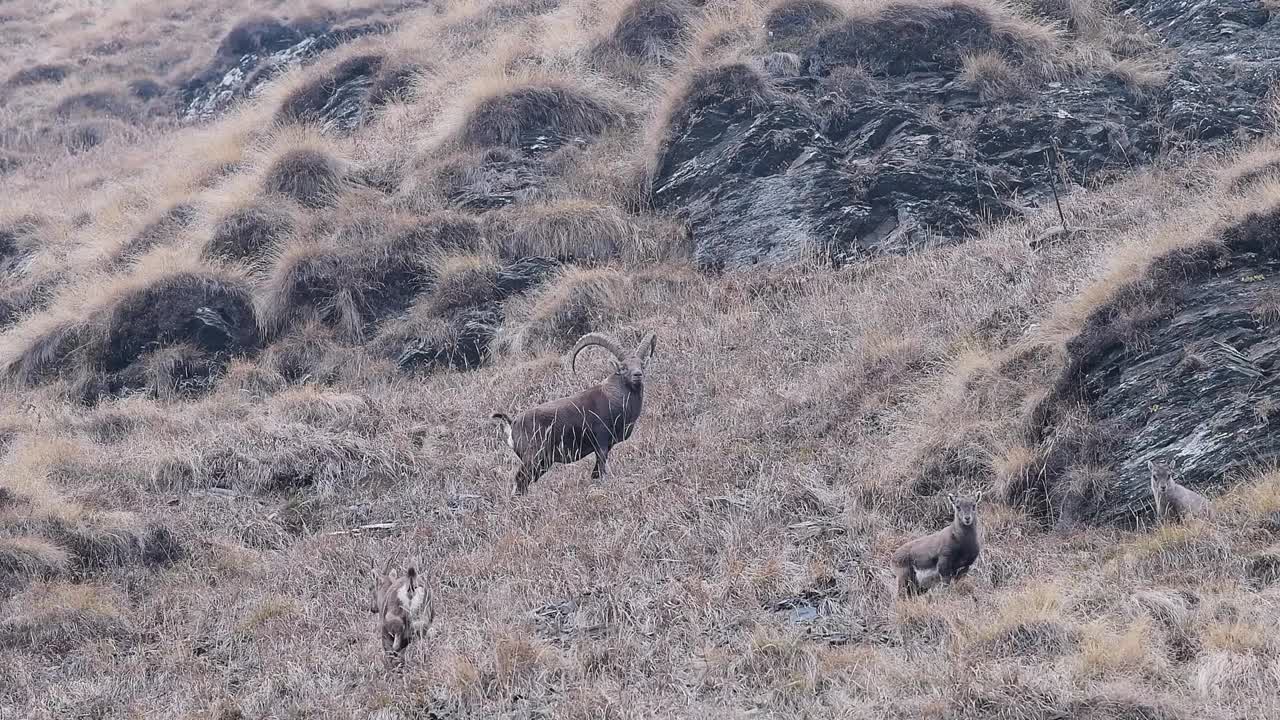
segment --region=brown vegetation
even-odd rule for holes
[[[246,0],[173,3],[12,3],[0,28],[3,152],[23,160],[3,177],[7,206],[0,220],[0,454],[0,705],[25,717],[118,716],[644,717],[733,715],[965,718],[1257,717],[1272,711],[1276,640],[1280,475],[1263,467],[1215,502],[1216,521],[1137,531],[1073,525],[1105,497],[1108,470],[1090,450],[1099,430],[1066,392],[1099,344],[1139,342],[1154,308],[1232,247],[1272,257],[1279,195],[1274,146],[1142,171],[1111,187],[1065,195],[1069,231],[1048,211],[989,228],[969,243],[837,269],[800,264],[711,277],[694,272],[679,219],[650,215],[641,187],[692,108],[711,93],[751,106],[777,98],[775,82],[747,57],[822,36],[878,83],[927,47],[990,99],[1031,91],[1055,74],[1146,69],[1144,45],[1102,1],[700,2],[338,2],[324,18],[375,10],[402,23],[386,40],[347,49],[284,76],[258,99],[207,125],[173,128],[146,77],[169,89],[213,56],[252,52],[311,4],[272,2],[273,21]],[[663,338],[663,357],[647,370],[644,420],[610,458],[615,481],[592,493],[565,472],[551,491],[510,498],[513,459],[487,422],[488,413],[570,395],[604,373],[598,359],[575,376],[562,355],[586,331],[634,338],[651,329]],[[379,670],[361,572],[370,557],[413,557],[432,569],[436,636],[394,682]],[[897,545],[951,520],[941,497],[960,488],[985,489],[982,556],[957,586],[895,603],[891,559]],[[394,96],[350,135],[326,131],[309,120],[339,78],[374,67],[367,103]]]

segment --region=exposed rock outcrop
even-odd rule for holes
[[[182,85],[180,116],[190,120],[207,120],[217,116],[241,99],[252,96],[261,85],[289,68],[308,63],[322,54],[358,37],[387,30],[387,25],[380,23],[357,23],[340,26],[331,26],[321,23],[304,23],[288,24],[269,18],[255,18],[238,24],[223,40],[208,68]]]
[[[1104,486],[1090,493],[1069,493],[1062,498],[1060,520],[1131,524],[1153,512],[1147,460],[1174,460],[1181,483],[1211,497],[1223,491],[1233,471],[1280,459],[1280,404],[1274,399],[1280,382],[1280,210],[1272,209],[1222,230],[1223,247],[1210,244],[1192,252],[1178,252],[1158,260],[1145,277],[1136,279],[1132,290],[1119,293],[1117,301],[1096,311],[1081,333],[1068,346],[1070,361],[1045,417],[1042,442],[1051,449],[1048,476],[1055,485],[1087,463],[1108,470]],[[1088,416],[1085,425],[1064,419],[1081,409]]]
[[[962,58],[972,52],[998,53],[1015,70],[1037,52],[957,3],[898,29],[892,8],[885,10],[880,34],[863,19],[808,29],[805,43],[788,34],[786,50],[756,60],[756,70],[739,64],[720,69],[718,78],[696,78],[697,91],[675,108],[651,188],[654,206],[683,216],[690,222],[701,266],[711,269],[780,260],[814,252],[840,263],[871,252],[902,251],[933,239],[952,240],[972,234],[982,222],[1021,212],[1049,197],[1053,163],[1075,182],[1091,184],[1192,142],[1197,148],[1264,131],[1265,99],[1280,74],[1280,34],[1260,0],[1196,3],[1150,0],[1121,9],[1153,30],[1172,58],[1166,82],[1142,91],[1116,77],[1098,74],[1061,82],[1040,82],[1032,91],[985,99],[962,77]],[[877,43],[874,38],[891,36],[894,43]],[[900,41],[904,31],[915,40]]]

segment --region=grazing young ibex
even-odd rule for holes
[[[979,492],[976,496],[955,498],[949,492],[947,496],[953,507],[954,519],[948,527],[929,535],[906,542],[895,551],[892,558],[900,596],[912,596],[921,594],[940,581],[948,583],[965,575],[979,555],[980,547],[977,524],[977,506],[983,493]]]
[[[416,567],[410,566],[404,574],[390,569],[389,559],[380,572],[371,561],[373,592],[370,611],[378,615],[379,631],[384,653],[384,660],[391,668],[403,667],[405,650],[416,636],[425,632],[434,619],[434,609],[426,597],[426,588],[417,574]]]
[[[1151,486],[1158,520],[1161,524],[1172,521],[1179,521],[1193,517],[1211,517],[1212,509],[1207,498],[1175,481],[1173,477],[1174,469],[1171,463],[1163,461],[1149,461],[1148,465],[1151,475]]]
[[[642,409],[644,371],[656,348],[656,335],[649,331],[630,354],[624,354],[615,340],[599,333],[590,333],[580,338],[571,352],[571,367],[576,373],[576,358],[581,351],[594,345],[604,348],[614,355],[614,372],[598,386],[523,411],[513,419],[501,413],[491,415],[505,428],[506,441],[522,462],[515,476],[515,494],[521,495],[556,463],[572,463],[594,453],[597,458],[591,477],[596,480],[605,478],[607,458],[613,446],[631,437]]]

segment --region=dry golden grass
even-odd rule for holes
[[[1023,79],[1014,67],[1001,55],[991,51],[978,54],[965,56],[963,60],[963,71],[960,78],[965,85],[976,91],[983,100],[992,101],[1006,100],[1020,96],[1026,91]]]
[[[498,339],[498,345],[509,352],[536,354],[540,352],[564,353],[584,334],[614,327],[626,320],[636,302],[637,292],[632,279],[625,274],[611,269],[596,270],[572,270],[561,273],[527,298],[512,304],[508,310],[504,336]]]
[[[0,26],[0,84],[39,64],[73,67],[67,79],[5,87],[4,150],[39,156],[7,177],[5,221],[39,213],[38,250],[24,260],[12,292],[55,295],[0,334],[0,363],[21,379],[0,396],[0,701],[23,717],[535,717],[1152,718],[1266,716],[1277,657],[1274,530],[1280,487],[1271,470],[1241,479],[1215,522],[1152,530],[1050,529],[1069,504],[1085,504],[1109,475],[1090,457],[1076,458],[1056,487],[1042,487],[1047,450],[1026,435],[1026,419],[1057,380],[1069,341],[1101,307],[1129,308],[1151,297],[1132,290],[1164,255],[1207,247],[1251,210],[1275,207],[1274,148],[1139,172],[1117,185],[1063,198],[1075,230],[1037,246],[1057,217],[1046,212],[988,229],[971,243],[834,270],[802,264],[707,278],[688,267],[688,236],[672,219],[644,214],[643,188],[665,138],[700,92],[729,92],[751,104],[776,97],[750,57],[840,26],[863,40],[909,14],[946,19],[944,3],[635,1],[455,2],[404,13],[399,2],[336,3],[333,13],[371,7],[402,22],[397,33],[352,44],[271,85],[258,100],[204,126],[173,129],[133,96],[83,97],[89,89],[181,76],[207,61],[230,27],[262,4],[65,1],[42,8],[18,2]],[[515,461],[486,418],[577,390],[601,375],[603,356],[591,352],[572,378],[560,355],[583,330],[609,331],[628,344],[650,329],[659,335],[639,430],[611,459],[613,478],[593,490],[583,464],[554,469],[522,500],[508,495]],[[993,45],[969,56],[967,80],[990,96],[1071,73],[1115,73],[1148,84],[1160,62],[1101,1],[1051,0],[1014,5],[965,0]],[[980,514],[987,547],[969,579],[916,601],[895,603],[886,559],[899,542],[949,521],[941,492],[996,487]],[[304,123],[273,126],[282,101],[321,86],[341,63],[370,52],[418,70],[412,84],[349,137]],[[361,569],[388,557],[416,560],[436,595],[438,624],[399,678],[382,674]],[[509,258],[532,253],[567,261],[547,284],[502,304],[494,356],[480,369],[403,373],[395,359],[409,341],[462,344],[468,312],[495,300]],[[580,137],[541,162],[530,192],[480,218],[451,204],[448,180],[505,158],[520,134],[543,129]],[[183,382],[210,354],[180,330],[207,298],[233,296],[270,342],[217,360],[213,386],[194,393]],[[24,144],[34,119],[58,106],[102,124],[105,140],[90,150]],[[83,399],[116,356],[129,357],[130,390]],[[176,206],[197,209],[188,224],[144,236]],[[309,4],[282,0],[266,8],[280,17],[303,17]]]

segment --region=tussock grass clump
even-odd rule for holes
[[[71,487],[89,495],[102,488],[102,480],[85,477],[91,467],[102,473],[109,465],[80,445],[67,440],[40,435],[23,437],[11,451],[9,469],[0,479],[0,494],[10,499],[0,507],[0,537],[8,536],[10,559],[22,558],[21,568],[32,573],[71,571],[90,574],[107,568],[138,564],[166,564],[184,556],[185,550],[179,538],[166,527],[151,523],[131,512],[107,509],[68,496],[62,488]]]
[[[1011,597],[1003,598],[995,622],[983,623],[972,640],[973,648],[996,657],[1059,657],[1074,653],[1083,635],[1065,615],[1065,599],[1061,588],[1050,583],[1026,589]]]
[[[403,434],[389,434],[381,412],[362,412],[348,417],[336,427],[315,426],[283,414],[272,415],[259,414],[215,432],[192,438],[193,451],[168,462],[159,457],[153,465],[150,481],[154,490],[170,492],[215,487],[256,494],[292,494],[305,490],[321,497],[340,489],[385,487],[413,476],[415,463],[409,438]],[[199,464],[189,462],[191,456],[202,458]],[[291,406],[288,402],[277,410],[277,414]]]
[[[9,76],[5,83],[6,87],[25,87],[40,84],[55,84],[63,82],[71,73],[71,68],[65,64],[51,63],[43,63],[20,69]]]
[[[32,157],[25,153],[0,150],[0,176],[14,171],[31,161]]]
[[[481,249],[484,244],[484,229],[482,223],[472,216],[463,213],[448,211],[439,211],[422,218],[406,220],[398,224],[394,230],[392,243],[397,246],[410,247],[424,253],[444,253],[473,252]]]
[[[1234,556],[1229,538],[1220,530],[1205,522],[1191,522],[1186,524],[1162,525],[1153,532],[1130,543],[1109,569],[1112,573],[1127,577],[1154,578],[1182,578],[1238,575],[1242,566],[1240,560]]]
[[[534,287],[554,272],[556,264],[545,259],[525,258],[505,265],[492,255],[464,254],[442,254],[433,259],[434,284],[429,293],[423,297],[398,320],[388,324],[375,341],[376,351],[402,369],[418,372],[429,372],[439,369],[470,370],[480,367],[489,357],[491,344],[497,334],[508,298]]]
[[[216,50],[219,55],[236,58],[249,54],[275,52],[291,46],[302,40],[302,35],[298,30],[269,15],[252,15],[237,22],[226,34]]]
[[[23,385],[31,386],[73,373],[78,359],[85,348],[96,342],[100,342],[100,337],[95,328],[81,320],[45,316],[34,318],[26,325],[18,328],[15,337],[11,338],[4,364],[5,375]]]
[[[415,83],[427,72],[426,68],[413,63],[392,64],[383,68],[374,79],[367,93],[367,104],[373,108],[380,108],[394,102],[406,102],[413,99]]]
[[[262,189],[268,193],[282,195],[309,209],[319,209],[329,207],[336,203],[346,184],[347,170],[343,162],[322,147],[302,145],[284,150],[274,158],[266,168],[262,177]]]
[[[36,585],[11,600],[8,609],[12,612],[0,625],[0,647],[27,649],[46,657],[64,656],[82,644],[102,640],[125,644],[137,638],[127,613],[127,602],[115,589],[105,586],[57,583]]]
[[[162,97],[167,91],[163,85],[156,81],[148,78],[140,78],[131,81],[127,84],[127,88],[132,96],[144,101],[149,101]]]
[[[187,343],[181,343],[168,347],[164,347],[148,353],[137,362],[132,364],[116,381],[120,389],[145,389],[150,396],[165,401],[196,397],[213,389],[221,373],[224,362],[203,348]]]
[[[644,62],[668,63],[674,60],[674,52],[681,44],[688,30],[691,19],[698,10],[691,4],[683,0],[632,0],[620,7],[609,34],[593,46],[593,51],[597,56],[606,57],[615,54]]]
[[[1081,676],[1091,678],[1100,678],[1134,676],[1139,677],[1148,673],[1166,672],[1169,664],[1158,651],[1155,635],[1149,622],[1143,617],[1130,622],[1114,624],[1098,621],[1083,626],[1083,636],[1080,651],[1074,659]]]
[[[774,4],[765,17],[764,25],[769,47],[781,50],[796,50],[811,43],[816,34],[827,26],[834,24],[843,18],[844,14],[840,8],[824,0],[783,0]]]
[[[913,1],[861,6],[843,22],[823,33],[818,39],[814,49],[823,67],[862,64],[889,75],[901,75],[915,71],[939,68],[958,72],[966,54],[996,51],[1014,63],[1029,63],[1053,56],[1057,42],[1052,31],[1016,16],[1002,6],[965,0],[952,0],[947,2]]]
[[[705,106],[711,101],[732,102],[735,106],[756,107],[764,105],[773,95],[771,84],[751,65],[739,62],[731,62],[698,69],[686,77],[678,84],[676,92],[672,93],[670,107],[673,115],[684,114],[695,108]]]
[[[294,89],[284,100],[276,114],[276,121],[281,123],[298,122],[313,122],[323,118],[332,105],[344,99],[340,96],[344,89],[349,93],[364,95],[380,73],[387,59],[379,54],[362,54],[344,59],[327,72]]]
[[[407,99],[421,70],[417,64],[403,61],[403,52],[375,50],[351,54],[324,70],[290,83],[294,86],[285,93],[275,114],[276,122],[282,124],[296,123],[317,125],[326,130],[348,133],[366,124],[377,110],[393,101]]]
[[[23,341],[11,346],[6,365],[8,375],[20,383],[30,385],[78,374],[115,375],[160,348],[185,342],[219,359],[252,351],[258,346],[258,329],[251,291],[246,281],[239,274],[202,269],[162,256],[130,277],[100,288],[94,303],[75,311],[80,316],[72,318],[70,309],[64,309],[64,315],[35,320],[19,332]],[[127,378],[117,377],[106,381],[106,389]]]
[[[367,122],[374,111],[393,101],[407,99],[422,69],[417,63],[409,61],[404,49],[393,47],[366,47],[355,48],[336,62],[327,64],[323,69],[306,73],[296,80],[290,80],[274,116],[277,123],[317,124],[328,130],[351,131]]]
[[[523,147],[540,137],[564,140],[576,137],[593,138],[613,128],[623,127],[628,121],[628,115],[618,103],[564,81],[523,82],[505,79],[497,83],[490,82],[477,87],[468,101],[456,137],[462,144],[477,146],[502,146]]]
[[[56,129],[55,136],[63,148],[70,154],[79,154],[116,140],[129,140],[136,136],[129,124],[113,118],[104,118],[60,125]]]
[[[41,538],[26,536],[0,538],[0,588],[10,590],[22,580],[35,579],[46,579],[66,571],[70,565],[71,558],[66,549]]]
[[[532,202],[545,197],[546,172],[516,149],[504,147],[466,148],[442,157],[431,157],[422,163],[425,167],[413,169],[404,189],[417,202],[442,203],[468,210],[481,212],[523,202]]]
[[[1032,0],[1026,5],[1035,13],[1062,24],[1067,34],[1078,40],[1074,50],[1087,63],[1095,63],[1105,67],[1109,63],[1122,63],[1138,60],[1138,56],[1149,53],[1160,44],[1158,40],[1135,16],[1119,14],[1117,4],[1110,0]]]
[[[181,202],[173,205],[148,222],[117,249],[111,263],[111,267],[117,267],[131,263],[144,254],[155,248],[172,242],[195,221],[199,213],[199,209],[195,204],[188,202]]]
[[[0,292],[0,330],[7,329],[16,323],[26,314],[45,308],[52,299],[54,289],[59,280],[58,274],[50,276],[28,277],[14,279],[7,288]]]
[[[333,332],[319,323],[312,322],[303,325],[284,337],[272,342],[263,355],[262,364],[276,372],[288,383],[316,382],[322,384],[331,384],[340,377],[343,365],[349,360],[348,353],[344,352],[333,336]]]
[[[989,51],[965,55],[963,59],[963,69],[960,76],[961,83],[977,92],[983,101],[1001,101],[1021,97],[1027,90],[1026,78],[1001,54]]]
[[[634,290],[632,280],[625,274],[613,269],[586,269],[570,267],[564,270],[527,298],[513,303],[499,337],[499,345],[508,352],[527,353],[549,352],[564,353],[584,333],[609,329],[626,319],[634,304]]]
[[[293,233],[297,224],[287,205],[279,203],[268,204],[259,202],[252,202],[225,213],[216,220],[209,238],[203,247],[202,254],[208,259],[234,263],[245,263],[251,267],[263,268]]]
[[[639,232],[635,223],[615,207],[581,200],[567,200],[539,205],[523,206],[488,214],[487,233],[499,256],[505,258],[534,257],[551,257],[562,261],[586,263],[602,262],[629,255],[639,244]]]
[[[136,119],[140,111],[127,89],[113,87],[87,90],[70,94],[58,102],[52,109],[55,116],[63,120],[78,118],[109,117],[124,120]]]
[[[464,254],[446,254],[435,260],[434,267],[435,283],[425,300],[427,312],[433,316],[445,316],[490,302],[500,297],[499,276],[502,267],[496,258],[486,255]]]
[[[14,272],[26,260],[41,248],[41,234],[48,229],[48,220],[38,215],[25,214],[0,222],[0,275]]]
[[[1261,147],[1257,147],[1241,154],[1230,164],[1218,170],[1217,175],[1232,191],[1240,193],[1250,192],[1266,182],[1276,180],[1280,173],[1280,147],[1273,143],[1264,143]]]
[[[288,421],[335,430],[348,430],[359,431],[381,421],[377,416],[378,408],[372,404],[368,398],[352,393],[332,392],[319,390],[312,386],[287,390],[274,396],[268,403],[269,412]]]
[[[403,371],[426,374],[441,369],[465,371],[478,368],[488,359],[490,346],[497,332],[497,324],[500,314],[489,308],[473,308],[457,311],[445,316],[432,315],[429,307],[416,306],[395,322],[388,324],[373,343],[374,351]]]
[[[266,326],[277,332],[310,317],[337,329],[348,340],[360,339],[368,327],[405,310],[417,295],[431,284],[431,255],[478,244],[478,227],[471,221],[448,213],[414,222],[364,213],[341,225],[327,240],[296,244],[285,249],[267,282],[267,294],[263,302]]]
[[[241,275],[225,271],[179,270],[148,275],[144,273],[119,289],[104,294],[105,306],[100,320],[105,330],[104,346],[93,364],[108,371],[123,370],[152,348],[185,342],[211,353],[233,355],[249,352],[257,348],[259,342],[258,325],[250,287]]]

